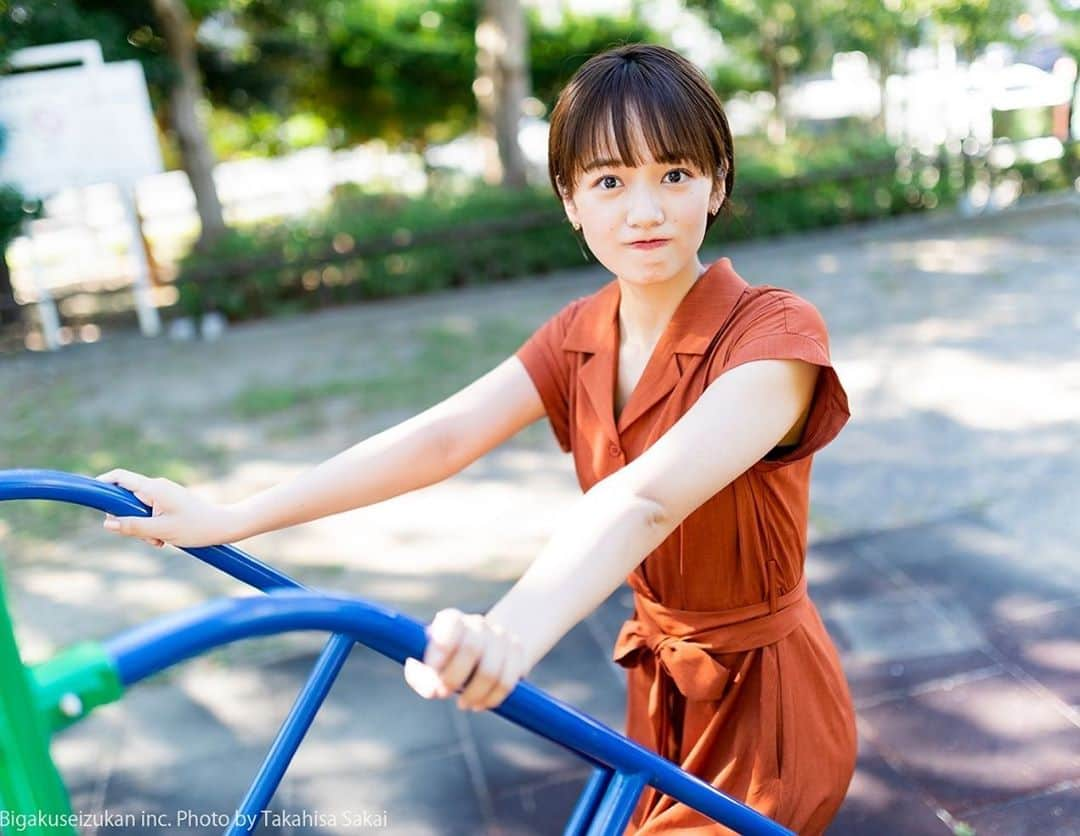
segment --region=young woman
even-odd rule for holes
[[[460,691],[458,706],[477,710],[497,706],[554,644],[626,580],[634,592],[634,612],[618,636],[613,658],[628,669],[627,735],[801,834],[821,833],[840,807],[855,768],[856,736],[854,708],[836,651],[808,594],[804,570],[812,454],[836,436],[850,416],[846,394],[829,360],[827,326],[814,306],[785,288],[745,283],[725,257],[703,266],[697,251],[735,183],[733,139],[721,104],[697,67],[666,47],[634,44],[602,52],[583,65],[562,93],[551,117],[550,177],[571,224],[614,278],[596,292],[572,301],[542,325],[510,358],[464,389],[415,417],[358,444],[291,480],[229,507],[209,504],[174,483],[117,470],[98,477],[128,487],[155,510],[152,518],[108,518],[105,526],[159,545],[196,546],[233,541],[383,500],[449,477],[546,413],[562,451],[571,452],[584,494],[519,581],[484,615],[445,610],[434,616],[426,657],[405,667],[409,684],[425,697],[444,698]],[[630,828],[639,833],[728,832],[650,788],[638,803]]]

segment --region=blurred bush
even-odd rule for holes
[[[516,192],[480,185],[468,190],[440,188],[416,198],[395,194],[369,194],[353,186],[339,189],[329,210],[294,222],[231,230],[216,246],[184,258],[178,279],[180,311],[193,317],[214,309],[234,321],[370,299],[397,296],[501,280],[575,266],[591,259],[570,229],[559,204],[547,187]],[[779,150],[750,138],[740,138],[735,189],[725,213],[711,228],[706,243],[718,243],[869,220],[952,205],[976,182],[992,186],[1010,179],[1020,194],[1063,188],[1080,173],[1079,145],[1070,146],[1064,159],[1037,164],[1017,163],[1005,169],[992,167],[985,158],[941,154],[926,157],[854,130],[837,136],[795,136]]]

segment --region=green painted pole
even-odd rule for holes
[[[0,820],[0,831],[27,833],[36,836],[75,836],[70,805],[66,790],[51,757],[49,747],[49,731],[38,707],[31,678],[20,657],[6,601],[3,579],[0,572],[0,719],[0,812],[9,821]]]

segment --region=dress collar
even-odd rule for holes
[[[690,288],[678,305],[656,345],[654,355],[662,349],[668,353],[703,354],[711,340],[733,310],[737,301],[749,284],[734,271],[729,258],[723,257],[711,263]],[[613,279],[584,301],[576,314],[562,343],[562,349],[596,354],[612,347],[621,293],[618,279]]]
[[[615,423],[614,406],[618,352],[618,308],[621,294],[618,280],[614,279],[584,301],[575,316],[561,345],[564,350],[583,352],[589,354],[580,367],[579,380],[609,438],[616,443],[626,428],[674,389],[687,366],[677,355],[702,355],[730,316],[743,293],[750,286],[733,269],[729,258],[724,257],[712,262],[680,301],[654,348],[638,382]]]

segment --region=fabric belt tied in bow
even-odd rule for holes
[[[753,650],[778,642],[798,626],[808,606],[806,579],[804,574],[795,588],[781,595],[771,595],[769,600],[748,606],[720,611],[694,611],[669,608],[635,590],[635,616],[623,624],[614,649],[614,661],[627,668],[640,664],[642,651],[652,651],[659,667],[666,671],[681,693],[690,700],[716,700],[722,697],[730,671],[710,654]]]

